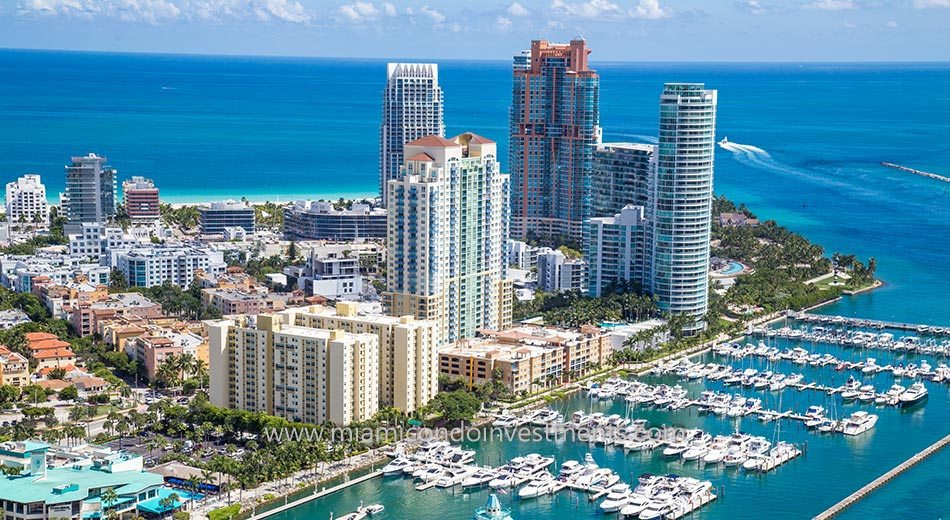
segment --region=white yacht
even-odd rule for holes
[[[513,487],[517,483],[517,478],[514,474],[510,473],[501,473],[495,478],[489,481],[489,486],[493,489],[505,489]]]
[[[481,468],[477,470],[462,481],[461,484],[464,488],[479,487],[487,484],[497,477],[497,471],[487,467],[485,468]]]
[[[400,457],[395,459],[385,466],[383,467],[382,471],[383,475],[387,476],[401,474],[409,467],[413,466],[412,460]]]
[[[513,415],[504,414],[499,416],[492,422],[492,426],[500,428],[512,428],[521,425],[521,420],[517,417]]]
[[[519,490],[518,495],[520,499],[534,498],[549,494],[553,492],[557,488],[559,484],[550,473],[544,472],[535,479],[531,481]]]
[[[842,424],[842,433],[853,436],[861,434],[869,430],[874,427],[878,419],[878,416],[874,414],[869,414],[864,411],[855,411],[850,417],[845,419]]]
[[[601,512],[608,513],[615,512],[619,510],[627,504],[632,493],[629,485],[624,483],[619,483],[611,487],[604,501],[600,505]]]
[[[915,382],[905,391],[898,396],[899,405],[902,407],[911,407],[923,401],[928,395],[928,391],[922,382]]]

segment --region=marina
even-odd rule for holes
[[[792,512],[780,512],[788,496],[809,493],[813,516],[867,483],[863,476],[882,473],[881,467],[893,467],[917,453],[906,451],[931,429],[946,428],[941,413],[948,413],[947,386],[924,380],[931,397],[915,406],[877,404],[841,397],[849,377],[874,386],[876,396],[885,395],[897,383],[908,391],[914,380],[899,381],[892,371],[861,372],[861,368],[836,370],[836,366],[868,351],[839,343],[801,340],[776,335],[761,338],[780,353],[800,348],[808,352],[805,363],[750,354],[737,357],[708,352],[693,357],[676,372],[662,370],[679,364],[664,365],[654,373],[631,379],[608,379],[541,409],[494,417],[488,430],[506,432],[538,432],[552,435],[548,439],[516,441],[494,436],[461,443],[456,449],[473,452],[468,483],[441,488],[437,484],[415,492],[421,481],[404,477],[375,478],[303,506],[305,514],[320,518],[355,510],[361,501],[385,504],[386,514],[400,517],[418,516],[421,511],[441,510],[444,518],[467,518],[494,493],[511,518],[574,519],[607,514],[608,518],[624,518],[615,503],[637,489],[641,475],[674,475],[711,483],[712,499],[690,512],[690,517],[718,519],[767,515],[773,518],[801,518]],[[492,473],[530,452],[554,461],[541,472],[512,480],[510,487],[490,487]],[[664,455],[671,442],[647,440],[640,444],[630,435],[635,427],[649,428],[671,426],[694,432],[698,446],[676,447],[674,455]],[[562,466],[571,460],[582,466],[589,452],[598,467],[610,471],[618,480],[596,486],[558,480]],[[776,448],[771,459],[748,463],[728,450],[729,437],[739,434],[764,439]],[[740,374],[751,368],[759,378],[771,371],[774,378],[792,379],[780,390],[726,383],[722,374],[727,366]],[[725,398],[752,401],[750,413],[717,414],[711,405]],[[884,367],[899,356],[919,364],[920,353],[890,350],[877,358]],[[569,436],[578,428],[570,423],[612,425],[608,428],[591,428],[583,442]],[[818,427],[827,422],[840,424],[853,418],[855,424],[834,434]],[[850,461],[846,468],[828,464],[844,456]],[[634,401],[652,392],[654,398],[650,404]],[[819,425],[807,426],[816,416],[823,420]],[[825,364],[808,362],[816,354]],[[395,498],[410,492],[408,501]],[[530,486],[523,498],[518,492]]]

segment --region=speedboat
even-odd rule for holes
[[[915,382],[905,391],[898,397],[899,405],[902,407],[911,407],[921,402],[928,397],[928,389],[920,382]]]

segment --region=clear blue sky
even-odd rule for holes
[[[0,0],[0,47],[143,52],[372,57],[505,59],[537,36],[558,41],[581,35],[589,41],[597,60],[648,61],[950,61],[950,0],[562,0],[474,1],[442,0],[369,2],[321,0]]]

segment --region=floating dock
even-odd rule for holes
[[[888,162],[882,162],[881,165],[885,167],[891,168],[921,176],[944,182],[950,183],[950,177],[940,175],[933,173],[923,171]]]
[[[788,318],[808,322],[820,322],[835,325],[845,325],[866,328],[885,328],[917,332],[920,332],[921,327],[926,327],[930,329],[931,325],[926,325],[857,318],[817,314],[812,314],[801,312],[789,311],[785,314]],[[929,334],[936,335],[940,335],[947,334],[947,332],[940,332],[934,333],[931,329]],[[950,329],[950,327],[937,327],[944,330]]]
[[[906,471],[927,458],[938,452],[950,443],[950,436],[949,434],[932,445],[920,452],[871,482],[825,511],[814,517],[814,520],[826,520],[832,518],[851,506],[864,498],[900,474]]]

